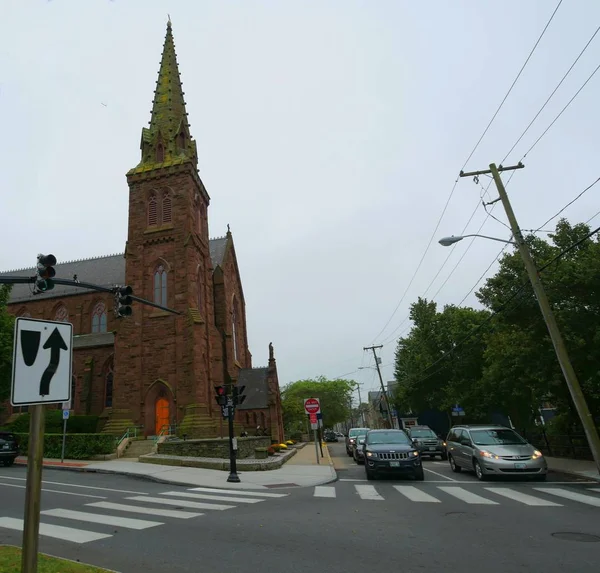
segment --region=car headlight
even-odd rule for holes
[[[537,459],[543,456],[542,452],[538,450],[534,450],[532,457],[532,459]]]
[[[367,457],[369,457],[375,459],[377,458],[377,454],[373,452],[367,451],[366,453]]]
[[[486,458],[493,459],[497,460],[500,459],[498,455],[494,454],[484,450],[480,450],[479,453],[481,456]]]
[[[415,450],[409,452],[409,456],[415,457],[419,455],[419,452]]]

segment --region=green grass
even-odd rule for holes
[[[38,553],[38,573],[107,573],[108,570],[99,568],[84,564],[68,561]],[[21,549],[18,547],[4,545],[0,547],[0,572],[5,573],[21,573]]]

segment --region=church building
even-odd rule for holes
[[[280,394],[273,344],[263,350],[268,365],[254,369],[248,343],[245,302],[233,238],[229,228],[224,236],[210,239],[208,221],[209,196],[199,175],[196,143],[190,132],[170,20],[164,44],[149,126],[141,131],[141,162],[127,173],[129,192],[129,220],[124,253],[56,264],[56,278],[78,280],[106,287],[131,285],[134,295],[175,311],[178,315],[134,301],[130,317],[116,318],[114,295],[58,284],[52,290],[34,295],[30,284],[13,285],[8,311],[17,316],[72,322],[74,330],[73,374],[71,408],[75,414],[99,415],[99,431],[120,435],[136,425],[147,436],[162,434],[172,424],[190,437],[213,437],[227,434],[227,425],[216,402],[214,387],[230,382],[245,387],[246,400],[236,412],[236,431],[269,435],[276,441],[284,440]],[[5,276],[35,276],[34,267],[1,273]],[[17,415],[25,409],[6,407],[2,418]]]

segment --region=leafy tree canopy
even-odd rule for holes
[[[10,395],[10,389],[12,366],[13,338],[14,318],[7,310],[7,305],[10,294],[10,286],[0,285],[0,402],[6,400]]]

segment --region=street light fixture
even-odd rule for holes
[[[514,245],[517,245],[517,243],[513,241],[477,234],[467,234],[469,235],[457,236],[444,237],[438,241],[443,246],[450,246],[466,238],[471,237],[479,237]]]

